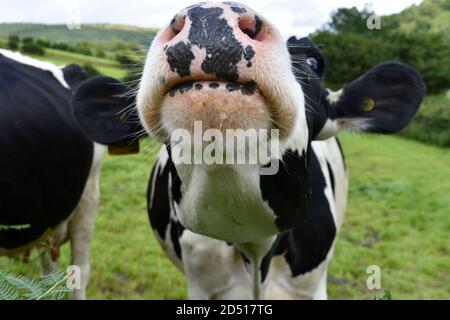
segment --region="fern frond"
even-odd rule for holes
[[[19,296],[19,295],[12,285],[11,287],[11,285],[3,278],[4,273],[0,270],[0,300],[17,300]]]
[[[34,299],[34,297],[37,297],[44,293],[43,289],[41,287],[38,282],[34,280],[21,275],[14,275],[7,272],[4,276],[4,280],[16,290],[20,296],[24,299]]]
[[[68,276],[62,271],[56,271],[46,276],[35,279],[31,279],[22,275],[15,275],[0,269],[0,300],[20,300],[24,299],[29,300],[39,300],[44,299],[59,300],[64,299],[71,290],[66,287],[66,280]]]

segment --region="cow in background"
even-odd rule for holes
[[[80,129],[72,113],[70,105],[73,91],[79,83],[88,78],[86,74],[78,65],[70,65],[61,69],[49,63],[36,60],[11,51],[0,49],[0,226],[26,226],[25,228],[0,230],[0,255],[15,255],[24,253],[34,247],[40,247],[40,260],[43,273],[48,274],[54,270],[59,253],[59,246],[70,239],[72,256],[71,264],[81,267],[81,289],[73,291],[74,299],[84,299],[90,270],[89,259],[89,245],[93,231],[95,214],[99,201],[99,176],[104,147],[90,140]]]

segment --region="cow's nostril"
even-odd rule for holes
[[[168,41],[172,40],[175,37],[182,31],[185,25],[185,16],[175,16],[172,20],[170,24],[167,36],[165,40]]]
[[[185,16],[176,18],[173,19],[175,20],[171,23],[172,29],[172,30],[174,33],[176,35],[181,32],[181,31],[184,27],[185,23]]]
[[[240,17],[239,22],[239,27],[241,31],[249,37],[254,40],[263,40],[261,39],[260,38],[260,32],[262,28],[262,20],[257,16],[259,15],[245,15]]]

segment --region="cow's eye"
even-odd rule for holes
[[[307,65],[314,71],[317,71],[318,67],[318,63],[316,59],[312,57],[308,58],[306,60]]]

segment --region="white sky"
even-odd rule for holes
[[[183,8],[199,1],[178,0],[52,0],[0,0],[0,22],[24,22],[55,23],[64,24],[74,20],[81,20],[81,23],[105,23],[128,24],[146,27],[154,27],[158,28],[169,22],[174,15]],[[413,4],[419,4],[422,0],[289,0],[240,0],[257,11],[274,23],[280,30],[284,34],[306,35],[326,23],[329,19],[331,12],[340,7],[347,7],[356,6],[362,9],[366,3],[371,4],[376,13],[382,15],[396,13]]]

